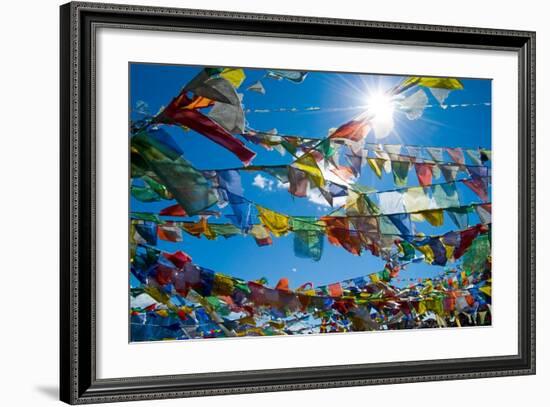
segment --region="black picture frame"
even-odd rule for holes
[[[60,399],[67,403],[76,404],[261,392],[441,380],[535,374],[535,32],[520,31],[288,16],[72,2],[60,7],[61,32],[60,45],[61,194],[60,289],[61,295],[60,322]],[[100,379],[96,378],[95,253],[95,79],[94,35],[97,28],[107,26],[137,30],[164,30],[271,37],[330,40],[510,51],[517,52],[519,63],[519,166],[518,170],[519,188],[519,284],[517,293],[519,300],[518,353],[514,355],[438,360],[331,366],[181,375]]]

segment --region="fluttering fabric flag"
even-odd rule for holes
[[[426,147],[426,150],[435,162],[444,162],[443,153],[443,148],[439,147]]]
[[[412,161],[416,162],[418,158],[419,159],[423,159],[422,148],[423,147],[417,146],[405,146],[407,152]]]
[[[488,200],[488,193],[487,178],[474,178],[470,180],[464,180],[463,183],[467,186],[479,197],[485,202],[489,201]]]
[[[431,185],[432,183],[432,178],[433,172],[432,170],[433,166],[432,164],[424,163],[415,163],[415,168],[418,180],[419,180],[420,185],[425,186]]]
[[[256,156],[256,153],[246,147],[241,141],[236,138],[218,123],[196,110],[190,110],[186,109],[173,111],[165,109],[158,119],[161,122],[165,123],[178,124],[187,127],[208,138],[236,155],[245,165],[250,163],[252,159]]]
[[[163,256],[178,268],[183,268],[186,264],[191,262],[192,258],[187,254],[179,250],[173,253],[163,253]]]
[[[179,242],[183,241],[182,230],[178,226],[171,223],[172,222],[167,222],[166,224],[158,225],[158,229],[157,231],[159,239],[166,241],[175,242]]]
[[[179,153],[166,143],[146,132],[142,132],[131,139],[132,148],[137,152],[166,187],[185,211],[189,215],[194,215],[208,208],[217,202],[216,196],[213,190],[204,176],[193,168]]]
[[[489,204],[480,205],[476,206],[476,211],[479,217],[481,223],[486,224],[492,223],[491,222],[491,214],[492,210],[490,202]]]
[[[410,217],[410,215],[405,213],[397,214],[388,215],[387,217],[391,222],[397,229],[401,235],[405,237],[413,235],[413,226]],[[381,231],[382,233],[382,228]]]
[[[224,192],[228,192],[238,196],[244,196],[244,191],[242,186],[241,177],[237,170],[221,170],[216,172],[219,186]],[[226,200],[230,200],[227,197]]]
[[[466,169],[471,177],[474,178],[480,178],[489,176],[489,168],[484,166],[466,166]]]
[[[207,218],[202,217],[199,222],[191,223],[187,223],[183,224],[183,228],[185,231],[193,236],[200,238],[203,234],[208,240],[212,240],[216,238],[216,235],[214,231],[207,222]]]
[[[185,86],[184,91],[175,99],[179,101],[178,106],[181,107],[182,101],[187,92],[193,92],[195,95],[204,97],[211,100],[224,103],[231,103],[231,102],[227,95],[228,92],[234,92],[234,88],[231,83],[224,78],[213,76],[205,70],[203,70]],[[173,101],[169,107],[173,107]]]
[[[325,180],[321,171],[315,159],[311,153],[306,153],[300,157],[292,163],[292,167],[297,168],[305,172],[307,176],[316,187],[321,188],[325,186]]]
[[[320,219],[325,223],[327,236],[330,243],[336,246],[340,246],[355,255],[360,255],[362,246],[362,243],[358,232],[350,229],[349,219],[341,217],[333,217],[327,216]]]
[[[396,244],[402,254],[399,258],[400,261],[404,262],[408,262],[414,260],[416,256],[415,253],[415,249],[413,245],[409,242],[406,240],[398,240],[400,239],[396,240]]]
[[[382,178],[382,168],[384,167],[385,161],[385,160],[378,158],[367,158],[367,162],[371,168],[378,178]]]
[[[376,215],[380,213],[379,209],[366,194],[357,192],[349,189],[345,206],[344,204],[345,211],[347,216],[370,215]]]
[[[132,222],[132,228],[134,229],[134,233],[131,233],[131,238],[134,242],[139,243],[145,243],[154,246],[157,244],[157,225],[155,222],[141,221]]]
[[[429,189],[426,187],[413,187],[407,189],[403,194],[404,206],[406,211],[410,213],[430,209],[431,205],[431,200],[429,196]]]
[[[483,149],[481,149],[479,150],[480,154],[480,158],[483,163],[487,161],[491,160],[491,150]]]
[[[205,88],[214,90],[222,95],[224,100],[215,99],[216,102],[207,115],[226,130],[230,133],[244,133],[244,114],[241,103],[241,100],[235,89],[244,78],[244,73],[242,69],[225,68],[222,72],[219,77],[211,78],[207,79],[201,86]],[[165,115],[175,111],[175,107],[172,104],[163,111]],[[192,109],[193,103],[186,106],[186,109]],[[199,92],[202,88],[194,89]]]
[[[139,187],[141,186],[131,186],[130,191],[131,195],[136,199],[142,202],[156,202],[162,200],[162,197],[151,188],[148,186]]]
[[[379,202],[379,207],[382,213],[385,214],[401,213],[405,212],[405,208],[404,204],[403,193],[400,191],[390,191],[388,192],[382,192],[378,194]]]
[[[294,233],[294,253],[297,257],[304,258],[309,258],[315,261],[319,261],[321,258],[323,250],[324,238],[324,226],[318,222],[316,218],[310,217],[292,217],[290,222],[291,228]]]
[[[434,184],[432,187],[432,198],[433,198],[437,208],[443,208],[456,207],[460,206],[460,202],[458,192],[455,183],[449,183],[445,184]]]
[[[159,214],[163,216],[169,216],[180,217],[187,216],[187,215],[185,211],[179,204],[175,204],[165,208],[160,211]]]
[[[400,84],[400,88],[404,88],[411,84],[414,85],[421,86],[429,88],[436,88],[454,90],[459,90],[463,89],[463,85],[459,80],[455,78],[433,77],[409,77]]]
[[[227,193],[228,201],[231,207],[233,213],[225,216],[238,228],[244,233],[248,233],[248,232],[252,226],[252,214],[253,204],[241,196],[232,193],[228,191]]]
[[[258,92],[256,93],[264,94],[266,93],[265,89],[263,85],[260,81],[256,81],[256,82],[249,86],[247,89],[249,91]]]
[[[220,73],[220,77],[226,79],[235,89],[239,88],[241,84],[242,84],[246,77],[243,68],[224,68],[222,72]]]
[[[305,172],[291,166],[288,168],[289,188],[289,192],[293,195],[299,197],[304,197],[308,196],[309,185],[309,181],[306,173]]]
[[[447,253],[445,247],[442,242],[440,238],[431,238],[428,240],[428,244],[432,251],[433,255],[433,259],[431,264],[436,265],[442,266],[446,265],[447,259]]]
[[[458,164],[465,164],[465,160],[462,148],[447,148],[446,150],[452,159],[452,160]]]
[[[141,177],[147,187],[151,189],[163,199],[169,200],[173,199],[172,195],[170,193],[167,189],[165,185],[152,178],[151,176],[145,175]]]
[[[200,109],[208,107],[214,105],[215,101],[202,96],[195,95],[187,105],[181,106],[182,108],[189,109]]]
[[[254,237],[256,242],[258,246],[267,246],[272,244],[272,240],[266,227],[262,225],[256,224],[257,225],[253,225],[249,233]]]
[[[434,254],[432,249],[429,244],[425,243],[426,244],[418,244],[414,247],[418,250],[424,255],[424,261],[430,264],[432,264],[432,263],[434,259]]]
[[[450,89],[434,88],[430,88],[430,93],[436,98],[439,103],[441,107],[444,107],[444,103],[451,91]]]
[[[398,187],[406,186],[408,177],[408,173],[410,168],[411,163],[408,161],[392,161],[391,166],[392,164],[392,171],[395,185]]]
[[[459,166],[455,165],[441,164],[438,166],[447,182],[451,182],[455,181],[459,170]]]
[[[424,219],[429,222],[432,226],[437,227],[442,226],[444,221],[443,210],[439,209],[435,209],[437,210],[424,211],[421,213]]]
[[[339,297],[343,295],[343,292],[342,287],[340,283],[334,283],[328,285],[328,291],[330,296],[333,297]]]
[[[225,238],[228,238],[242,234],[241,230],[234,225],[232,224],[218,224],[212,223],[214,224],[209,224],[209,226],[213,233],[217,236],[221,236]]]
[[[277,70],[267,70],[267,77],[270,78],[280,80],[285,79],[295,83],[300,83],[304,81],[308,73],[309,72],[299,71]]]
[[[355,177],[359,177],[361,174],[361,170],[364,163],[364,156],[362,151],[360,151],[357,155],[356,153],[350,154],[346,154],[346,157],[350,165],[352,170]]]
[[[354,227],[360,234],[364,241],[368,244],[372,245],[380,241],[379,218],[374,216],[369,216],[365,217],[355,217],[350,219],[350,220]]]
[[[478,166],[482,165],[482,161],[479,149],[465,149],[466,153],[471,160],[473,164]]]
[[[282,236],[288,233],[289,229],[289,217],[263,207],[256,204],[256,208],[259,214],[259,217],[264,226],[273,234],[278,237]]]
[[[208,117],[212,119],[230,133],[237,134],[243,133],[245,129],[245,124],[244,113],[239,99],[237,102],[227,103],[216,102],[212,108],[208,113]]]
[[[370,130],[370,123],[366,116],[363,115],[346,123],[337,128],[330,136],[330,139],[339,139],[350,140],[355,142],[359,142],[363,140],[367,135]]]
[[[480,226],[474,227],[460,232],[460,243],[458,247],[454,250],[453,257],[456,259],[460,259],[468,249],[471,245],[475,238],[479,235],[480,231]]]
[[[390,172],[391,174],[391,161],[390,157],[388,153],[384,151],[376,151],[375,149],[374,153],[378,159],[382,160],[382,167],[385,173],[389,174]]]
[[[420,89],[414,93],[404,99],[397,104],[400,110],[404,112],[409,120],[416,120],[420,118],[423,114],[428,102],[428,99],[425,92]]]
[[[446,208],[446,212],[449,216],[454,224],[460,229],[468,228],[469,224],[469,218],[468,220],[469,208],[459,207],[461,208]]]

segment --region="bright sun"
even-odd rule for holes
[[[371,120],[376,138],[385,138],[393,130],[394,124],[394,120],[393,116],[394,112],[394,102],[390,96],[382,92],[375,92],[377,93],[372,93],[367,96],[367,109],[368,113],[372,118]]]

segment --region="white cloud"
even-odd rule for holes
[[[271,191],[272,190],[274,185],[274,181],[262,176],[261,174],[257,174],[254,178],[252,185],[257,187],[261,189],[265,189],[269,191]]]
[[[308,196],[308,200],[312,203],[320,207],[324,207],[326,208],[331,206],[317,188],[316,189],[310,190]],[[345,204],[346,200],[346,197],[333,197],[333,207],[337,207]]]
[[[312,190],[310,190],[308,196],[308,200],[312,203],[323,206],[327,207],[331,206],[330,205],[317,188]]]

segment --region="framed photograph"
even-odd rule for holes
[[[86,3],[61,5],[61,400],[71,404],[182,397],[535,374],[535,34],[531,32]]]

